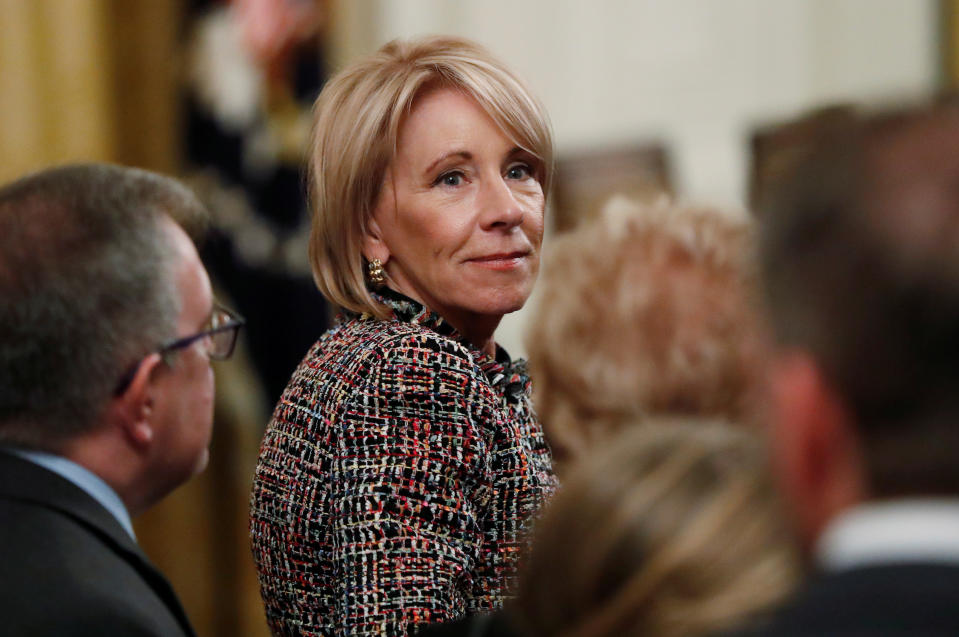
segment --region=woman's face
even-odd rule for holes
[[[437,312],[468,336],[491,325],[489,336],[503,314],[522,308],[530,293],[538,271],[544,223],[544,194],[540,183],[543,167],[538,159],[516,146],[470,96],[452,88],[436,88],[419,97],[400,129],[396,156],[388,169],[363,251],[368,259],[379,258],[384,264],[393,288]]]

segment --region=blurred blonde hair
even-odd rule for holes
[[[781,512],[759,439],[750,431],[707,420],[672,421],[656,418],[647,426],[631,428],[610,440],[608,444],[577,466],[536,527],[532,551],[523,569],[513,615],[527,637],[619,637],[627,634],[654,637],[688,637],[731,629],[750,620],[757,620],[790,592],[798,578],[799,561]]]
[[[437,86],[457,88],[472,97],[516,145],[531,153],[542,163],[541,178],[544,193],[548,193],[552,170],[553,155],[551,130],[545,110],[517,76],[480,46],[466,39],[435,36],[409,41],[393,40],[370,56],[343,70],[329,81],[316,101],[310,167],[310,195],[313,218],[309,252],[314,278],[320,291],[334,304],[353,311],[385,317],[387,309],[373,299],[366,286],[362,242],[380,190],[386,168],[395,155],[400,126],[423,90]]]
[[[754,304],[753,230],[748,222],[711,209],[679,206],[664,199],[648,206],[614,198],[599,219],[554,239],[548,251],[526,341],[537,409],[558,462],[574,458],[627,422],[641,422],[647,415],[661,413],[717,416],[739,421],[747,415],[760,355],[757,313]]]

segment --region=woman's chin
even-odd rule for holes
[[[490,295],[486,303],[477,303],[474,310],[477,313],[492,316],[501,316],[515,312],[523,308],[530,295],[524,291],[517,291],[512,293],[502,293]]]

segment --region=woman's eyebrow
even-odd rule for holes
[[[429,173],[433,171],[437,166],[449,158],[454,157],[469,160],[473,158],[473,154],[471,152],[464,150],[456,150],[454,151],[446,152],[437,158],[428,165],[424,172]]]

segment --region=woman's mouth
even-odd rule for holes
[[[520,266],[530,254],[524,251],[513,251],[515,252],[489,254],[470,259],[469,262],[473,263],[482,267],[495,270],[509,270]]]

